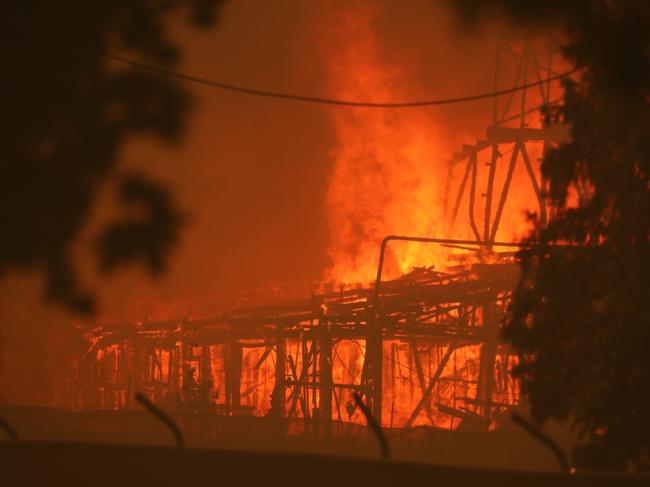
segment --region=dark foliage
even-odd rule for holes
[[[549,152],[542,163],[542,173],[549,183],[548,195],[556,215],[547,228],[539,228],[528,238],[539,247],[520,254],[523,273],[504,336],[526,357],[514,373],[521,378],[531,403],[533,417],[540,422],[552,418],[571,421],[586,441],[574,454],[579,465],[591,468],[648,468],[650,445],[650,185],[650,2],[641,0],[555,1],[464,1],[460,3],[469,20],[489,9],[501,8],[516,19],[531,23],[560,22],[567,35],[563,55],[584,69],[578,83],[566,83],[564,105],[557,114],[571,125],[573,141]],[[568,249],[549,248],[554,243],[575,244]]]
[[[141,175],[120,176],[115,169],[116,155],[125,140],[139,134],[153,135],[172,142],[179,139],[190,105],[189,98],[176,83],[138,71],[117,66],[104,57],[109,50],[124,51],[166,67],[172,67],[178,59],[177,50],[166,34],[163,23],[173,11],[185,11],[189,21],[198,26],[211,25],[221,0],[127,0],[93,1],[74,0],[54,1],[5,2],[1,10],[3,82],[2,153],[2,176],[0,180],[0,219],[3,234],[0,240],[0,276],[12,267],[42,269],[47,277],[47,296],[78,312],[92,312],[94,301],[78,282],[71,260],[70,245],[85,223],[99,188],[109,180],[118,181],[124,203],[140,205],[139,218],[115,223],[103,231],[97,246],[102,269],[109,272],[125,262],[142,261],[153,271],[161,270],[180,226],[180,217],[165,189]]]

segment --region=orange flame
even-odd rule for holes
[[[334,163],[326,198],[326,208],[331,240],[329,255],[333,263],[326,275],[330,281],[350,283],[371,280],[376,271],[379,242],[387,234],[435,235],[441,231],[442,212],[440,199],[443,182],[438,164],[444,160],[446,150],[442,150],[436,121],[422,111],[355,109],[333,111],[331,119],[338,143],[332,154]],[[328,78],[334,92],[339,97],[349,99],[401,100],[410,98],[402,66],[387,65],[380,41],[371,26],[377,12],[372,4],[362,3],[343,13],[328,43],[328,48],[337,53],[328,66]],[[395,248],[386,264],[387,279],[409,270],[415,265],[433,265],[440,261],[442,249],[435,251],[417,244],[406,244]]]

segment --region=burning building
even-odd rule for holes
[[[518,208],[535,208],[543,222],[548,216],[536,159],[552,144],[566,138],[566,130],[549,119],[539,120],[539,107],[553,102],[551,82],[542,81],[554,77],[552,47],[521,35],[499,39],[496,56],[495,92],[506,90],[501,96],[493,96],[494,116],[484,138],[466,146],[440,165],[443,155],[436,121],[420,112],[355,108],[331,115],[338,142],[326,202],[332,240],[329,252],[332,262],[324,279],[330,283],[302,299],[289,299],[232,308],[210,316],[179,315],[117,326],[95,325],[86,330],[90,346],[79,365],[78,399],[81,409],[130,409],[136,391],[165,408],[233,416],[248,415],[299,419],[324,425],[366,422],[351,396],[360,393],[383,428],[405,428],[421,425],[450,429],[490,429],[499,417],[519,402],[519,388],[509,372],[518,360],[499,339],[499,330],[518,277],[511,246],[500,245],[497,238],[508,240],[521,231],[521,218],[506,218],[508,202]],[[360,41],[355,52],[344,52],[329,68],[334,89],[341,98],[358,99],[371,94],[378,99],[407,97],[399,65],[388,69],[382,63],[381,46],[371,32],[372,11],[343,17],[337,28]],[[382,244],[380,270],[376,268],[380,242],[388,235],[438,236],[444,233],[456,240],[398,239],[389,246]]]
[[[134,391],[146,392],[157,403],[170,408],[219,412],[227,415],[250,414],[360,422],[364,420],[351,398],[354,391],[370,395],[369,388],[382,382],[381,402],[373,405],[385,426],[400,427],[422,424],[451,428],[465,420],[488,421],[504,408],[517,402],[519,389],[507,373],[516,359],[498,344],[498,326],[516,279],[516,267],[513,263],[478,264],[443,273],[421,268],[381,285],[375,304],[374,289],[345,289],[319,294],[303,300],[268,306],[237,309],[211,319],[178,318],[173,320],[114,327],[101,326],[90,334],[93,343],[81,368],[83,408],[125,408],[131,406]],[[372,377],[366,359],[369,335],[379,335],[381,350],[381,377]]]

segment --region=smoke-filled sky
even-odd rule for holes
[[[184,86],[193,95],[194,107],[182,144],[171,147],[156,141],[137,139],[124,148],[121,159],[122,168],[141,168],[169,185],[178,203],[188,215],[188,224],[164,276],[154,281],[137,268],[100,280],[91,271],[83,250],[79,250],[79,266],[99,297],[101,320],[115,322],[154,316],[167,304],[191,299],[224,300],[241,291],[296,281],[305,293],[332,268],[332,235],[346,217],[332,217],[332,176],[345,177],[354,189],[356,172],[360,178],[368,168],[352,166],[341,172],[336,166],[350,139],[343,131],[352,129],[355,140],[363,144],[363,128],[377,115],[367,110],[355,114],[348,108],[320,106],[230,93],[189,83]],[[226,5],[218,25],[208,33],[192,31],[174,18],[169,22],[182,46],[181,72],[250,87],[308,95],[385,100],[453,97],[490,91],[493,87],[494,28],[487,24],[472,35],[460,34],[441,1],[341,0],[233,0]],[[48,384],[48,369],[56,365],[57,352],[51,346],[73,320],[61,311],[42,304],[38,276],[12,276],[2,284],[0,315],[3,326],[3,388],[3,401],[44,403],[51,399],[48,388],[30,395],[14,394],[23,383]],[[382,127],[405,126],[407,140],[427,138],[421,127],[430,132],[436,147],[428,170],[442,164],[452,151],[482,135],[491,115],[490,101],[424,109],[404,115],[382,115]],[[359,184],[357,189],[370,199],[390,193],[390,181],[384,180],[369,188]],[[97,207],[96,219],[107,218],[111,193],[109,188]],[[96,221],[91,223],[78,248],[91,237]],[[375,230],[381,232],[387,227],[382,223]],[[416,120],[425,121],[412,130]]]

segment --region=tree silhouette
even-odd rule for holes
[[[571,125],[572,141],[550,151],[542,162],[542,175],[549,180],[548,194],[556,215],[546,228],[537,227],[528,240],[536,246],[520,254],[523,272],[504,332],[506,337],[522,355],[522,363],[514,372],[521,379],[531,404],[531,414],[539,423],[551,418],[570,421],[586,443],[574,453],[579,466],[594,468],[649,468],[650,438],[650,288],[649,284],[650,254],[650,3],[642,0],[582,0],[496,1],[464,0],[460,5],[469,20],[498,7],[519,20],[531,23],[556,22],[562,26],[567,38],[562,50],[566,58],[584,69],[578,82],[566,82],[564,102],[555,114]],[[548,246],[554,243],[577,244],[562,250]],[[578,204],[570,203],[570,194],[578,194]]]
[[[42,270],[47,278],[46,296],[77,312],[88,313],[94,310],[94,299],[79,283],[71,260],[70,246],[86,222],[99,188],[109,180],[117,181],[121,203],[137,208],[138,217],[128,220],[117,220],[104,229],[97,238],[96,250],[101,270],[108,272],[127,262],[141,262],[153,273],[161,272],[183,221],[167,190],[142,174],[119,174],[115,167],[117,152],[127,139],[140,134],[152,135],[173,142],[182,135],[184,121],[190,108],[190,98],[175,82],[111,63],[105,55],[111,50],[124,51],[162,66],[173,67],[178,60],[178,50],[167,34],[163,24],[173,12],[184,12],[189,22],[198,27],[206,27],[212,24],[222,0],[114,0],[107,2],[68,0],[58,2],[44,1],[10,2],[3,7],[0,23],[5,40],[2,51],[4,95],[2,129],[3,150],[0,183],[0,216],[3,232],[0,241],[0,277],[11,268]]]

